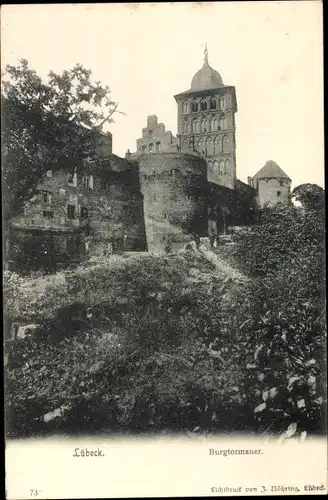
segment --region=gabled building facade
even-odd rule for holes
[[[142,137],[139,139],[137,139],[137,154],[146,154],[157,153],[165,151],[171,148],[177,144],[177,138],[173,135],[171,131],[166,131],[164,123],[158,123],[158,119],[156,115],[152,115],[147,117],[147,126],[142,129]]]

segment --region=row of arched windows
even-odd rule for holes
[[[216,159],[214,162],[209,161],[208,163],[208,167],[211,168],[213,168],[214,173],[218,175],[222,175],[227,174],[231,164],[229,159],[224,160],[226,161],[222,160],[219,163]]]
[[[151,142],[148,146],[148,151],[146,145],[142,146],[142,153],[147,153],[159,152],[160,150],[161,143],[160,142],[156,142],[155,146],[155,150],[154,148],[154,144],[152,143]]]
[[[183,123],[183,133],[195,133],[193,134],[212,132],[220,130],[225,130],[228,128],[228,124],[227,117],[221,117],[219,120],[216,116],[210,120],[209,118],[199,120],[185,121]]]
[[[225,96],[221,96],[219,99],[212,97],[208,98],[204,98],[200,100],[195,99],[191,101],[184,101],[182,104],[182,108],[183,114],[189,114],[187,113],[202,111],[218,109],[225,110],[227,106],[227,100]]]
[[[202,152],[205,156],[209,156],[215,154],[226,154],[231,152],[231,143],[229,137],[225,135],[222,139],[219,137],[215,137],[214,140],[210,137],[205,140],[198,140],[195,145],[197,150]]]

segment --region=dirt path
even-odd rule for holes
[[[210,261],[217,270],[230,277],[232,280],[242,282],[248,282],[249,278],[233,267],[225,260],[212,251],[213,250],[199,249],[200,253],[209,261]]]

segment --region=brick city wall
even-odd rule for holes
[[[270,179],[264,179],[254,180],[255,186],[253,186],[257,188],[259,204],[262,208],[266,204],[272,205],[276,205],[278,203],[282,203],[286,204],[289,203],[290,188],[291,182],[287,179],[280,179],[272,178]]]
[[[85,230],[89,233],[87,248],[90,253],[98,246],[108,246],[114,238],[117,244],[126,250],[146,250],[143,205],[143,199],[140,190],[137,166],[112,154],[110,159],[103,163],[87,167],[84,172],[70,178],[71,173],[61,170],[55,171],[47,174],[39,185],[33,198],[25,204],[23,212],[12,220],[12,227],[21,234],[25,232],[24,241],[27,237],[28,229],[34,235],[41,231],[52,232],[61,243],[62,252],[66,251],[66,242],[70,239],[68,235],[73,233],[77,234]],[[57,236],[61,232],[63,237]]]
[[[202,235],[207,234],[207,204],[206,195],[207,191],[206,162],[197,155],[190,155],[175,153],[166,153],[140,156],[138,160],[141,190],[144,197],[144,209],[148,251],[164,251],[168,243],[189,241],[189,234],[194,231]]]

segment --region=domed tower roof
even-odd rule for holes
[[[212,89],[224,86],[222,79],[220,75],[217,71],[210,67],[208,60],[208,51],[206,46],[204,54],[205,54],[203,67],[195,74],[192,80],[191,87],[190,91],[195,91]]]

